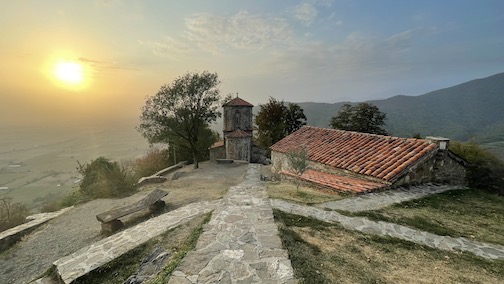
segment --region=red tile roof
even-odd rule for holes
[[[253,105],[246,101],[238,97],[237,97],[224,104],[223,107],[230,106],[242,106],[253,107]]]
[[[246,132],[240,129],[238,129],[226,135],[227,138],[243,138],[252,136],[252,134]]]
[[[356,193],[367,192],[388,188],[388,185],[366,181],[362,180],[325,173],[309,169],[308,168],[299,178],[302,180],[310,182],[339,191],[356,192]],[[298,177],[293,173],[285,171],[279,172],[283,174],[295,177]]]
[[[411,139],[363,133],[305,126],[271,146],[271,150],[284,153],[301,146],[307,148],[309,160],[356,173],[381,179],[388,182],[393,182],[399,178],[405,169],[413,165],[422,158],[437,150],[437,144],[421,139]]]
[[[222,140],[220,140],[216,142],[209,148],[216,148],[224,146],[224,141]]]

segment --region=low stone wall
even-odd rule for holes
[[[21,237],[27,234],[36,228],[40,225],[60,215],[74,207],[67,207],[55,212],[35,214],[30,216],[26,217],[27,222],[7,230],[0,232],[0,252],[8,248],[13,244],[21,239]]]
[[[163,176],[174,171],[181,168],[187,164],[187,161],[184,161],[177,164],[164,169],[159,171],[151,176],[145,177],[140,178],[136,185],[141,186],[150,183],[161,183],[165,181],[166,181],[166,177]]]

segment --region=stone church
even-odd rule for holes
[[[237,97],[223,105],[224,121],[223,135],[224,139],[215,143],[210,149],[210,160],[224,159],[245,161],[248,162],[257,162],[257,157],[252,154],[253,148],[257,148],[253,143],[253,105],[246,101],[238,97]]]

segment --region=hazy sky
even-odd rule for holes
[[[295,102],[313,101],[321,102],[357,101],[386,98],[396,95],[416,95],[504,71],[504,0],[395,0],[231,1],[137,1],[115,0],[51,1],[2,1],[0,8],[0,124],[28,124],[49,123],[56,120],[67,123],[91,117],[98,119],[113,117],[117,120],[137,118],[146,96],[155,94],[160,86],[189,71],[210,71],[219,73],[222,94],[235,93],[254,104],[266,102],[269,96]],[[82,66],[83,82],[75,86],[56,80],[53,70],[59,60],[75,61]]]

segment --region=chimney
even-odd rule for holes
[[[448,150],[449,143],[450,139],[448,138],[440,137],[428,136],[425,138],[428,142],[429,141],[438,145],[439,149],[439,150],[443,151]]]

